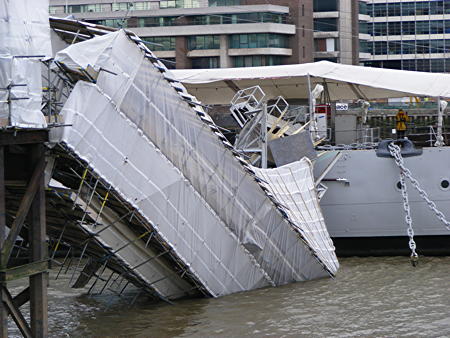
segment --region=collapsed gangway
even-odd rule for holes
[[[205,111],[205,107],[174,78],[164,65],[136,35],[124,30],[113,32],[103,27],[66,19],[51,19],[59,44],[73,43],[55,55],[54,60],[45,59],[46,70],[42,73],[47,89],[39,109],[46,113],[39,125],[50,133],[46,156],[46,178],[47,222],[52,261],[58,266],[58,275],[67,272],[72,287],[88,287],[90,292],[99,293],[109,290],[120,295],[130,285],[136,286],[140,291],[166,301],[197,295],[217,297],[231,293],[334,275],[339,266],[318,204],[310,161],[305,159],[282,168],[262,170],[252,167],[224,136]],[[6,190],[9,197],[8,217],[13,218],[25,187],[8,185]],[[13,128],[23,128],[24,119],[14,119]],[[61,260],[56,257],[61,248],[67,250]],[[20,81],[37,83],[37,78],[26,79],[22,77]],[[27,112],[36,110],[26,105]]]

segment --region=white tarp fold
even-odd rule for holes
[[[184,84],[190,93],[196,96],[206,104],[228,104],[236,91],[236,87],[243,89],[256,85],[260,86],[269,99],[280,95],[287,99],[308,98],[308,89],[307,78],[309,74],[312,81],[312,88],[317,84],[326,85],[332,100],[348,100],[361,99],[368,100],[380,98],[412,96],[422,96],[450,98],[450,74],[395,70],[357,66],[339,64],[326,61],[312,63],[277,66],[238,68],[212,69],[172,70],[174,77]]]

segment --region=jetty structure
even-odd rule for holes
[[[7,337],[7,319],[10,314],[24,336],[44,337],[47,333],[47,264],[57,264],[58,274],[68,272],[71,287],[88,287],[91,293],[100,293],[108,289],[120,295],[131,284],[154,298],[169,302],[185,297],[199,296],[218,297],[237,292],[336,275],[339,264],[318,203],[311,163],[307,158],[277,170],[253,168],[224,136],[206,112],[203,104],[187,92],[139,37],[125,30],[113,31],[105,27],[64,19],[48,18],[48,1],[3,1],[0,30],[0,75],[2,128],[0,132],[0,275],[1,299],[0,303],[1,337]],[[10,295],[8,281],[29,276],[31,286],[18,295]],[[29,263],[22,265],[10,259],[13,247],[16,253],[29,252]],[[29,300],[31,305],[31,325],[27,323],[19,307]],[[63,247],[67,253],[63,261],[58,260],[55,255]]]

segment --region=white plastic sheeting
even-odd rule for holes
[[[38,56],[36,55],[51,57],[52,55],[50,36],[49,13],[48,14],[49,0],[0,0],[0,55],[21,56]]]
[[[207,104],[228,104],[235,93],[236,86],[241,89],[259,85],[269,98],[274,98],[281,95],[286,99],[308,98],[307,76],[311,77],[312,85],[326,83],[328,91],[332,100],[361,99],[367,100],[380,98],[412,96],[410,95],[450,98],[450,74],[443,74],[396,70],[356,66],[339,64],[326,61],[321,61],[316,63],[276,66],[240,68],[215,69],[173,70],[174,77],[187,86],[188,91]]]
[[[42,95],[41,64],[39,60],[26,58],[16,58],[9,56],[0,56],[0,88],[4,88],[0,92],[0,119],[6,120],[10,117],[11,125],[20,127],[41,128],[46,127],[46,121],[41,111]],[[4,89],[10,86],[10,91]],[[7,102],[10,98],[10,103]]]
[[[285,208],[286,212],[294,222],[296,230],[300,232],[321,260],[325,262],[327,266],[333,266],[336,271],[339,266],[334,250],[334,246],[329,236],[321,209],[318,200],[316,190],[314,184],[314,178],[311,161],[305,157],[303,159],[277,168],[267,169],[253,168],[266,187]]]
[[[39,60],[29,56],[52,56],[48,8],[49,4],[48,0],[33,0],[32,4],[26,0],[0,0],[0,89],[0,116],[4,125],[7,118],[12,126],[28,128],[41,128],[46,127],[46,121],[41,111],[42,95],[41,64]],[[8,86],[11,90],[5,90]]]
[[[252,169],[236,154],[231,151],[232,147],[204,112],[193,110],[174,88],[186,94],[182,84],[165,80],[163,75],[122,30],[100,38],[96,38],[73,45],[56,55],[55,60],[75,70],[90,65],[96,69],[102,68],[111,72],[100,72],[97,82],[103,97],[111,97],[110,105],[116,105],[122,119],[113,118],[112,112],[91,118],[100,97],[89,99],[91,93],[97,91],[96,87],[83,85],[76,86],[87,92],[73,92],[65,109],[84,121],[79,124],[80,131],[67,129],[63,140],[88,162],[150,221],[154,224],[178,254],[214,296],[269,285],[275,285],[327,276],[336,272],[337,266],[321,260],[298,230],[301,225],[294,222],[267,189],[262,185]],[[128,139],[137,132],[146,143]],[[75,101],[84,104],[84,109],[69,106]],[[90,50],[92,62],[82,55],[84,50]],[[106,143],[99,141],[107,132],[109,136]],[[320,244],[330,246],[329,238]],[[127,172],[127,167],[134,167],[134,172]],[[98,137],[87,137],[95,131]],[[65,121],[70,124],[77,121]]]
[[[63,132],[61,140],[74,150],[76,154],[89,163],[89,165],[146,218],[172,247],[213,296],[218,296],[265,286],[270,284],[264,273],[258,266],[214,212],[177,169],[172,165],[139,128],[122,113],[118,111],[111,99],[99,90],[97,86],[79,81],[62,110],[65,125],[70,123],[71,127],[61,128]],[[124,253],[123,260],[128,261],[132,258]]]

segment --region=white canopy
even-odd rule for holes
[[[308,98],[307,77],[311,76],[312,87],[318,83],[327,86],[331,100],[373,99],[412,96],[422,96],[450,98],[450,74],[417,72],[365,67],[339,64],[326,61],[321,62],[291,65],[259,67],[210,69],[173,70],[174,77],[184,84],[190,93],[206,104],[228,104],[234,94],[238,90],[256,85],[260,85],[269,98],[281,96],[287,99],[304,99]]]

